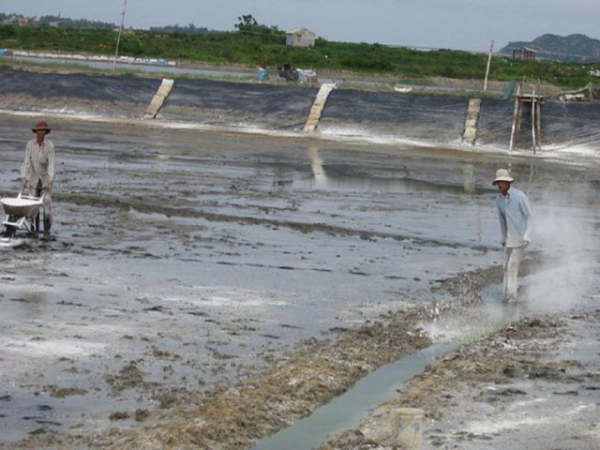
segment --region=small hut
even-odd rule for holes
[[[296,28],[291,30],[286,33],[286,45],[297,46],[301,46],[310,47],[315,45],[316,35],[314,32],[305,28]]]
[[[513,52],[513,59],[524,60],[535,60],[536,58],[536,51],[532,49],[525,47],[520,47],[522,48],[514,49]]]

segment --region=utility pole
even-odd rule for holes
[[[493,53],[494,42],[492,39],[491,43],[489,53],[486,70],[484,84],[483,91],[485,94],[487,90],[488,78],[490,69],[491,61]]]
[[[117,58],[118,58],[118,53],[121,36],[124,25],[124,23],[126,8],[127,0],[124,0],[122,15],[121,22],[118,35],[115,53],[113,65],[113,72],[115,71]]]

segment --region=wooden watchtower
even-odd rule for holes
[[[543,97],[537,93],[534,87],[532,94],[521,94],[521,85],[519,84],[517,89],[513,119],[509,151],[512,151],[514,147],[520,138],[523,115],[524,105],[530,105],[531,117],[531,123],[532,143],[534,154],[537,150],[541,150],[541,107],[544,102]],[[537,92],[540,91],[538,86]]]

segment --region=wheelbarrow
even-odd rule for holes
[[[16,198],[2,198],[0,200],[7,218],[2,223],[5,227],[4,238],[14,238],[19,230],[23,230],[30,234],[39,231],[40,208],[43,210],[43,195],[38,197],[27,195],[23,195],[21,190]]]

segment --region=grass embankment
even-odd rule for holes
[[[286,45],[285,32],[260,26],[255,30],[201,34],[172,33],[141,30],[127,30],[120,36],[119,56],[164,58],[170,60],[184,60],[217,64],[233,64],[254,67],[264,62],[271,71],[285,62],[294,66],[334,72],[352,72],[368,75],[385,74],[399,79],[412,78],[442,77],[465,80],[484,78],[488,55],[442,49],[427,51],[377,44],[333,42],[318,38],[314,47],[295,47]],[[117,31],[105,29],[72,29],[45,27],[20,27],[16,25],[0,25],[0,48],[114,55],[117,43]],[[551,61],[522,61],[494,56],[488,80],[505,81],[514,79],[533,81],[540,80],[566,90],[581,88],[597,79],[589,74],[590,70],[600,69],[600,63],[586,65]]]

